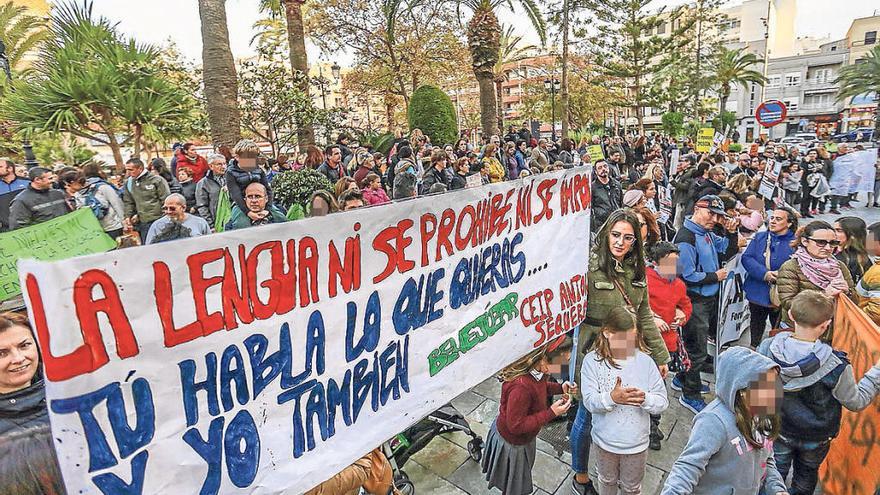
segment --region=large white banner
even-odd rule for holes
[[[587,169],[576,169],[368,209],[49,263],[29,260],[19,263],[22,286],[44,359],[47,397],[55,444],[69,494],[127,494],[302,493],[342,470],[356,459],[522,355],[575,326],[585,316],[588,258],[590,189]]]

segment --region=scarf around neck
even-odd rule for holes
[[[822,289],[826,288],[834,282],[846,285],[845,280],[837,260],[833,257],[822,259],[815,258],[808,253],[805,248],[799,247],[794,255],[803,273],[810,282]]]

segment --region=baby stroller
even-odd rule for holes
[[[411,456],[424,448],[434,438],[440,434],[457,431],[461,431],[471,437],[467,445],[467,450],[470,456],[474,461],[479,462],[482,456],[483,439],[472,430],[464,416],[451,405],[447,404],[421,420],[383,445],[383,450],[391,463],[394,473],[394,487],[405,495],[413,495],[415,491],[413,483],[409,480],[408,475],[401,469]]]

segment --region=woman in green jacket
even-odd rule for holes
[[[590,256],[588,276],[588,301],[586,318],[577,331],[575,344],[576,352],[574,375],[581,391],[580,370],[584,356],[589,351],[596,333],[600,330],[608,313],[615,307],[628,307],[635,313],[640,336],[648,347],[651,355],[665,379],[670,357],[660,333],[654,321],[654,314],[650,307],[645,272],[645,257],[639,220],[633,212],[628,210],[615,210],[608,218],[595,237],[596,241]],[[572,467],[575,472],[573,480],[573,493],[590,493],[588,473],[588,458],[591,441],[591,415],[581,402],[570,435],[572,458]]]

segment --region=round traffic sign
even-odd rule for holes
[[[780,124],[786,119],[787,111],[786,105],[782,101],[776,100],[769,100],[760,104],[756,110],[755,116],[758,123],[765,127],[771,127]]]

